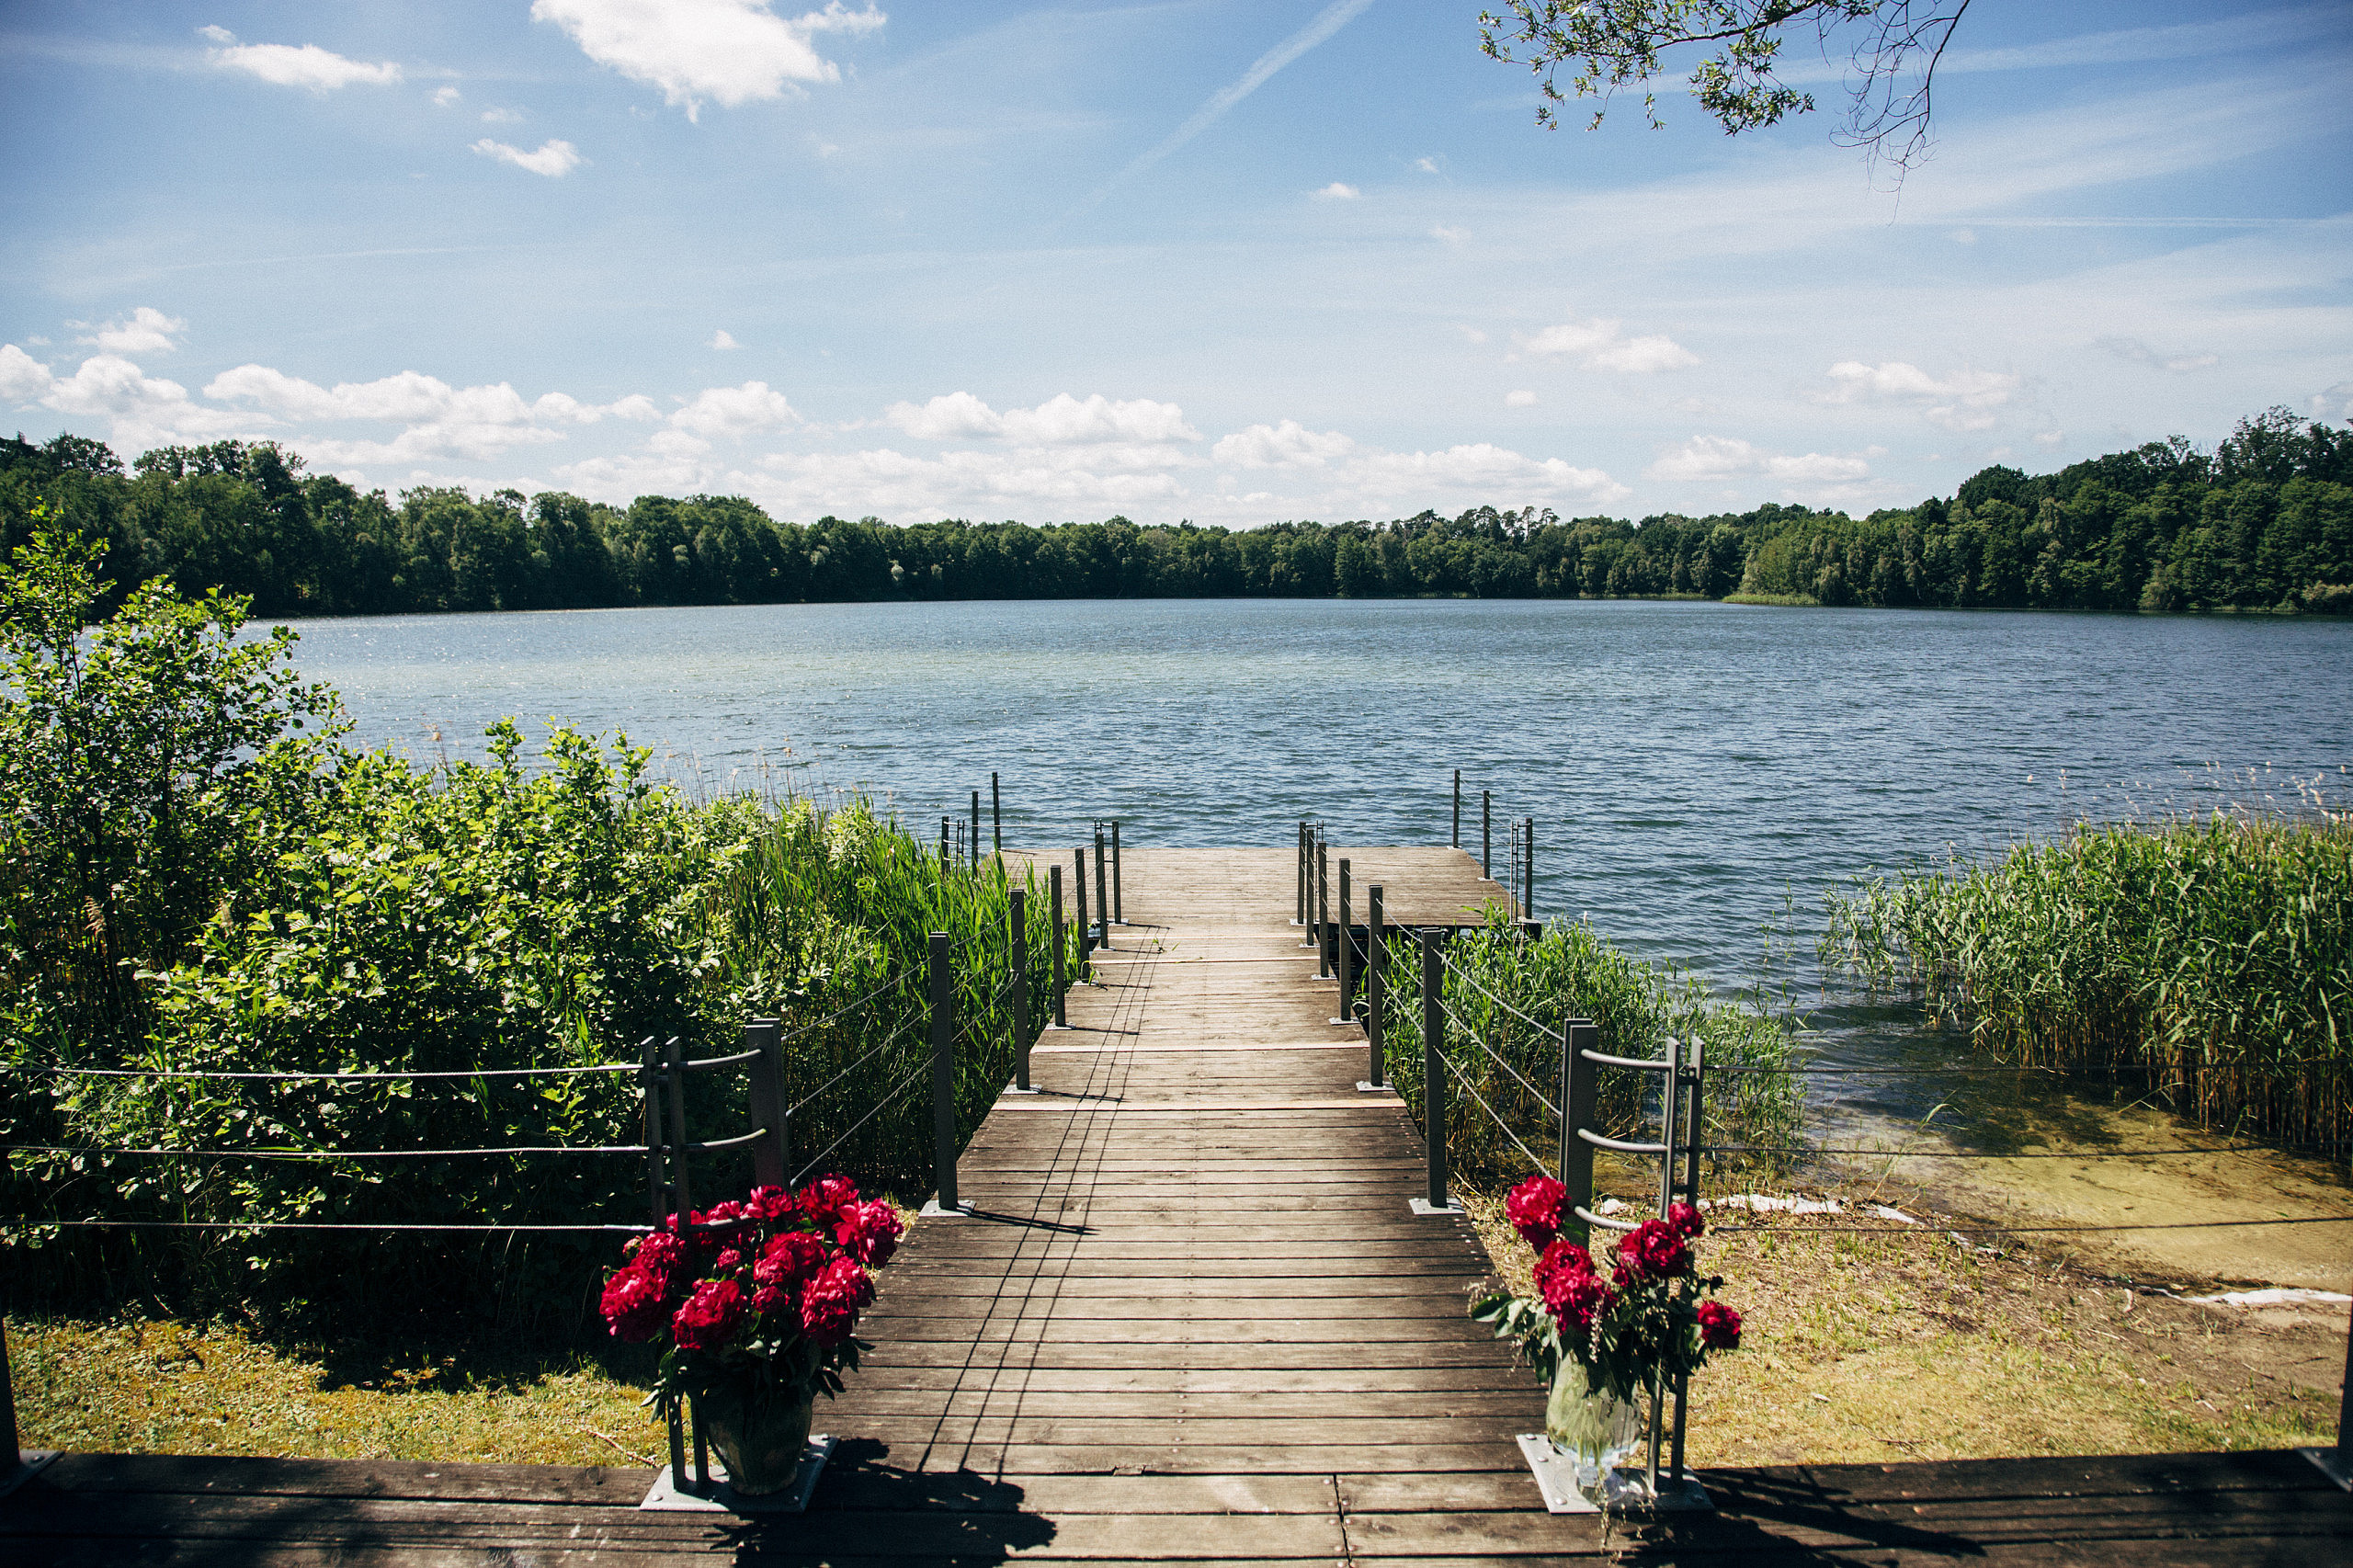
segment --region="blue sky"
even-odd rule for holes
[[[1180,0],[1154,5],[709,0],[0,6],[0,95],[10,152],[0,299],[0,417],[38,438],[69,428],[136,450],[229,436],[275,439],[367,487],[560,488],[621,504],[642,493],[744,493],[779,515],[1269,523],[1530,505],[1631,516],[1795,500],[1861,510],[1946,493],[1988,461],[2040,469],[2178,431],[2207,444],[2270,403],[2339,421],[2353,413],[2353,6],[1975,3],[1938,77],[1936,150],[1900,187],[1831,140],[1842,56],[1790,55],[1825,109],[1736,140],[1672,91],[1655,131],[1624,101],[1598,131],[1538,130],[1529,75],[1479,54],[1475,0]]]

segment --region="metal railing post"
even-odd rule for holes
[[[943,874],[949,869],[952,863],[949,846],[949,817],[943,815],[940,820],[939,858]]]
[[[1062,869],[1058,865],[1049,868],[1049,891],[1051,912],[1052,963],[1052,1028],[1066,1028],[1066,994],[1068,983],[1066,970],[1066,932],[1063,909]]]
[[[1111,905],[1113,924],[1125,925],[1120,883],[1121,859],[1120,828],[1120,819],[1112,819],[1110,825],[1111,879]]]
[[[1578,1135],[1578,1130],[1590,1126],[1596,1108],[1598,1067],[1584,1054],[1598,1048],[1598,1029],[1595,1022],[1571,1017],[1563,1025],[1562,1088],[1563,1113],[1562,1120],[1558,1177],[1567,1189],[1562,1230],[1582,1244],[1589,1244],[1589,1226],[1574,1215],[1577,1207],[1590,1210],[1593,1203],[1593,1146]]]
[[[1686,1174],[1683,1185],[1685,1201],[1698,1208],[1704,1136],[1703,1041],[1696,1036],[1688,1040],[1685,1074],[1688,1079],[1684,1099],[1688,1109],[1688,1132],[1685,1142]],[[1685,1463],[1688,1375],[1678,1375],[1674,1385],[1674,1410],[1669,1472],[1670,1479],[1679,1484]]]
[[[1535,866],[1535,838],[1532,816],[1523,819],[1524,865],[1523,869],[1524,885],[1522,906],[1523,916],[1534,917]]]
[[[993,828],[993,846],[997,853],[1003,854],[1001,798],[998,773],[993,770],[991,778],[991,800]]]
[[[980,824],[980,797],[978,790],[971,790],[969,849],[970,864],[974,870],[978,869],[980,858],[978,848],[978,831]]]
[[[667,1093],[670,1200],[675,1213],[683,1217],[691,1213],[687,1144],[682,1039],[671,1036],[665,1046],[665,1073]]]
[[[1086,850],[1082,846],[1074,850],[1075,870],[1075,903],[1076,924],[1081,935],[1080,968],[1085,971],[1087,956],[1094,949],[1093,929],[1088,917],[1086,890]]]
[[[1344,1025],[1354,1021],[1351,1010],[1352,976],[1351,971],[1352,949],[1350,907],[1351,900],[1351,868],[1349,858],[1344,857],[1338,861],[1339,874],[1338,920],[1336,928],[1336,970],[1338,985],[1339,1005],[1336,1016],[1329,1019],[1329,1023]]]
[[[1316,877],[1315,935],[1318,962],[1317,979],[1330,978],[1332,952],[1329,944],[1330,916],[1330,872],[1328,846],[1319,840],[1316,848]]]
[[[651,1035],[642,1042],[642,1074],[644,1132],[647,1148],[649,1195],[652,1225],[658,1229],[664,1225],[669,1209],[665,1162],[665,1142],[662,1131],[662,1095],[666,1084],[660,1071],[657,1042]]]
[[[1451,843],[1454,848],[1461,848],[1461,771],[1459,767],[1453,770],[1452,828]]]
[[[787,1137],[787,1114],[783,1085],[781,1028],[779,1019],[757,1018],[747,1021],[743,1029],[744,1049],[760,1052],[749,1065],[753,1119],[768,1132],[753,1146],[756,1186],[783,1187],[789,1171],[790,1148]]]
[[[1492,881],[1492,790],[1482,790],[1482,876]]]
[[[1438,928],[1423,927],[1419,934],[1420,975],[1424,1072],[1424,1126],[1427,1174],[1426,1204],[1431,1210],[1448,1209],[1447,1126],[1443,1051],[1442,964]]]
[[[1097,915],[1101,932],[1100,948],[1108,949],[1111,949],[1110,931],[1111,907],[1107,890],[1107,874],[1105,834],[1102,822],[1098,819],[1095,826],[1094,835]]]
[[[1016,1088],[1026,1093],[1030,1089],[1030,1052],[1034,1032],[1031,1028],[1028,980],[1027,944],[1026,890],[1017,889],[1010,892],[1010,948],[1013,966],[1012,985],[1017,1050]]]
[[[929,995],[937,1210],[952,1213],[960,1207],[957,1188],[953,1040],[954,1008],[949,934],[935,931],[928,936]]]
[[[1296,883],[1295,915],[1292,925],[1305,926],[1307,913],[1307,823],[1302,819],[1298,824],[1295,861]]]
[[[1385,1087],[1385,955],[1383,885],[1372,883],[1368,890],[1368,936],[1365,987],[1369,1074],[1359,1088],[1377,1090]]]

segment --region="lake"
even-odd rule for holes
[[[1001,776],[1008,844],[1035,848],[1077,844],[1093,816],[1117,816],[1131,844],[1286,846],[1300,817],[1322,817],[1336,842],[1447,843],[1451,769],[1463,769],[1465,845],[1477,854],[1479,790],[1493,791],[1499,867],[1507,818],[1535,819],[1539,916],[1583,918],[1631,950],[1691,966],[1721,987],[1747,982],[1788,900],[1809,937],[1827,891],[1855,876],[1952,853],[1976,857],[2077,821],[2234,802],[2290,804],[2313,781],[2341,800],[2353,761],[2353,624],[2302,619],[1769,608],[1697,602],[1211,600],[780,606],[311,620],[301,624],[300,665],[342,690],[362,741],[430,757],[483,756],[483,727],[512,714],[536,737],[552,718],[654,747],[656,767],[699,788],[867,789],[886,796],[923,832]],[[1903,1013],[1835,995],[1814,1012],[1831,1062],[1901,1061],[1944,1051]],[[1929,1091],[1869,1080],[1854,1086],[1888,1114],[1918,1114]]]

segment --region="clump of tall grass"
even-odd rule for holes
[[[2058,843],[2018,843],[1993,865],[1949,864],[1860,881],[1850,894],[1832,894],[1822,957],[1881,987],[1907,989],[1968,1028],[1977,1045],[2009,1061],[2065,1071],[2116,1075],[2198,1123],[2346,1155],[2353,1118],[2353,818],[2324,810],[2295,819],[2230,812],[2080,828]]]
[[[1562,1134],[1554,1106],[1562,1099],[1562,1029],[1572,1017],[1593,1020],[1603,1054],[1658,1058],[1668,1036],[1703,1043],[1705,1135],[1707,1142],[1791,1146],[1799,1135],[1802,1102],[1791,1074],[1792,1044],[1785,1021],[1756,1003],[1724,1003],[1688,972],[1633,958],[1605,942],[1586,923],[1552,925],[1531,940],[1498,909],[1490,909],[1484,926],[1455,933],[1444,945],[1442,1020],[1449,1099],[1445,1110],[1449,1165],[1471,1181],[1492,1187],[1556,1165]],[[1417,948],[1399,932],[1389,942],[1383,1007],[1386,1070],[1418,1122],[1424,1116],[1420,974]],[[1604,1068],[1597,1076],[1594,1131],[1607,1136],[1656,1138],[1657,1075]],[[1728,1153],[1710,1162],[1718,1171],[1782,1164],[1776,1158]]]

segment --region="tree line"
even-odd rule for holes
[[[1284,522],[1256,529],[1135,525],[1123,517],[1041,527],[952,519],[899,528],[872,517],[780,522],[743,496],[642,496],[622,508],[558,492],[361,491],[268,442],[152,449],[131,465],[86,437],[0,440],[0,549],[28,540],[35,509],[105,545],[103,578],[117,599],[148,579],[165,578],[182,593],[244,595],[262,617],[676,605],[1008,598],[1251,597],[1699,597],[1836,605],[2353,613],[2353,435],[2275,408],[2244,420],[2210,452],[2177,436],[2035,475],[1998,464],[1973,474],[1953,495],[1863,516],[1770,503],[1739,514],[1624,519],[1485,507],[1379,522]]]

